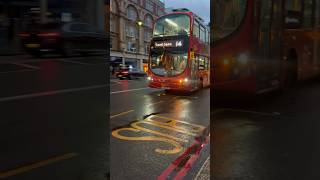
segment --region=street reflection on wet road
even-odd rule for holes
[[[319,179],[320,176],[318,163],[320,159],[319,153],[320,145],[318,138],[319,136],[319,102],[320,98],[319,89],[319,78],[314,80],[303,82],[285,93],[280,93],[276,92],[259,96],[243,96],[240,92],[237,97],[235,94],[215,96],[211,97],[215,101],[211,106],[215,112],[212,116],[211,126],[214,133],[211,140],[211,148],[213,155],[211,177],[216,180],[233,179],[310,179]]]
[[[110,95],[111,109],[111,116],[127,112],[110,120],[112,133],[111,140],[111,174],[111,179],[123,179],[127,178],[134,179],[155,179],[159,176],[164,174],[163,172],[175,161],[180,158],[185,160],[183,162],[176,164],[182,167],[185,165],[191,168],[190,173],[197,174],[194,172],[200,169],[199,165],[192,167],[193,161],[199,155],[186,153],[185,151],[190,151],[190,146],[197,149],[204,147],[206,145],[198,146],[193,145],[199,136],[208,136],[208,134],[203,135],[205,128],[209,126],[209,114],[210,90],[206,89],[187,95],[176,93],[166,93],[162,90],[150,89],[140,89],[146,86],[145,81],[141,80],[133,81],[115,81],[111,86],[111,92],[123,91],[133,89],[137,90]],[[184,168],[179,168],[167,174],[168,176],[183,171]],[[123,90],[123,85],[118,83],[128,83],[129,87]],[[189,173],[189,168],[186,172],[180,173],[182,177]],[[125,173],[118,172],[123,168],[127,169]],[[210,156],[207,150],[204,156]]]

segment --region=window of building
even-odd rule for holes
[[[144,39],[145,41],[150,42],[150,41],[152,37],[152,31],[153,30],[145,29],[144,34]]]
[[[147,43],[145,46],[145,54],[149,54],[149,48],[150,44]]]
[[[127,44],[127,51],[132,52],[136,52],[136,43],[132,41],[128,41]]]
[[[146,9],[152,12],[154,12],[154,3],[151,1],[147,0],[146,3]]]
[[[160,16],[161,16],[165,14],[164,12],[164,8],[160,6],[158,6],[157,9],[157,15]]]
[[[149,14],[148,13],[145,17],[145,25],[150,28],[152,28],[153,24],[153,17]]]
[[[135,21],[138,19],[138,15],[137,11],[135,7],[131,5],[129,5],[127,9],[127,16],[130,20]]]
[[[138,38],[138,30],[136,26],[137,25],[127,24],[126,25],[126,35],[130,37],[137,38]]]
[[[116,32],[116,29],[115,26],[116,28],[115,24],[115,20],[113,16],[111,14],[110,19],[110,31],[112,32]]]
[[[113,39],[114,38],[110,37],[110,49],[113,49]]]

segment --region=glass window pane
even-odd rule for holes
[[[313,4],[313,0],[305,0],[304,3],[304,8],[303,23],[303,27],[307,28],[311,28],[312,27],[312,23],[313,19],[312,16]]]
[[[244,17],[247,3],[247,0],[213,0],[213,14],[214,12],[213,27],[214,31],[213,32],[213,36],[214,40],[218,40],[223,38],[227,36],[236,30],[242,21]],[[265,1],[266,0],[262,0],[261,2]]]
[[[189,35],[190,33],[190,18],[188,15],[180,14],[171,14],[173,15],[164,16],[157,21],[155,25],[154,36],[165,36],[184,35]]]

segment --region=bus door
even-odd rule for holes
[[[261,9],[256,9],[257,12],[261,12],[258,15],[258,41],[256,59],[256,65],[257,91],[263,91],[274,88],[278,87],[280,84],[280,71],[281,63],[282,31],[282,5],[281,1],[275,0],[263,0],[257,7]]]
[[[191,63],[191,73],[190,77],[191,76],[190,78],[192,83],[192,88],[196,88],[198,84],[198,76],[197,78],[198,72],[198,57],[199,59],[198,55],[194,55],[194,53],[193,52],[189,53],[192,55],[190,55]]]

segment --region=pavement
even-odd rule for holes
[[[211,177],[215,180],[243,179],[280,180],[302,180],[300,179],[313,180],[320,179],[319,163],[320,159],[320,146],[319,135],[320,123],[319,119],[320,115],[319,107],[320,97],[320,79],[317,78],[299,83],[296,87],[284,92],[276,92],[258,96],[229,93],[214,92],[211,96],[212,119],[211,124],[212,129],[211,144],[211,148],[213,159],[211,159],[212,168],[211,171]]]
[[[195,179],[199,174],[204,174],[207,169],[210,150],[209,126],[210,122],[210,89],[204,89],[190,94],[178,93],[166,93],[162,90],[148,88],[146,79],[136,79],[134,80],[111,80],[110,85],[110,127],[111,131],[110,144],[110,151],[111,155],[110,164],[111,179],[172,179],[176,178],[181,179]]]
[[[35,59],[27,55],[0,57],[0,81],[2,85],[0,89],[0,104],[1,114],[0,137],[1,148],[0,153],[0,179],[13,179],[80,180],[98,180],[107,179],[109,162],[108,127],[107,117],[108,95],[106,98],[106,58],[101,56],[93,56],[64,58],[57,56],[51,56]]]

